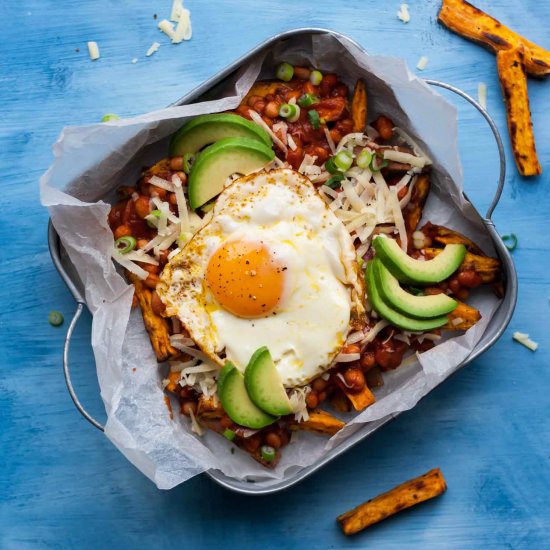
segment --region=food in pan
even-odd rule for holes
[[[467,330],[481,318],[478,310],[464,303],[472,289],[488,284],[500,291],[500,264],[462,234],[428,222],[418,228],[430,188],[430,158],[387,115],[368,115],[368,82],[357,81],[350,100],[348,87],[336,75],[285,63],[278,67],[276,80],[256,83],[234,112],[199,116],[185,124],[172,138],[169,157],[144,170],[136,187],[122,187],[120,201],[112,207],[109,218],[115,241],[113,255],[135,287],[135,306],[139,305],[156,354],[163,366],[165,390],[179,401],[182,414],[190,418],[192,429],[201,435],[206,427],[224,436],[265,466],[274,467],[295,431],[305,430],[330,437],[345,425],[337,414],[363,410],[376,401],[375,390],[384,383],[383,373],[408,362],[411,355],[434,347],[444,331]]]
[[[526,76],[545,77],[550,74],[550,52],[531,42],[514,32],[492,17],[464,0],[443,0],[441,9],[438,16],[438,21],[453,31],[485,46],[496,54],[498,74],[506,107],[509,133],[517,169],[522,176],[532,176],[542,174],[536,151],[530,113]]]

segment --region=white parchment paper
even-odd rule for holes
[[[404,63],[398,59],[368,55],[349,41],[328,35],[307,35],[288,39],[257,55],[252,61],[213,90],[209,101],[164,109],[130,119],[103,124],[65,128],[53,148],[55,161],[40,181],[42,205],[48,207],[52,221],[85,287],[86,301],[93,315],[92,340],[102,398],[107,412],[106,435],[121,452],[160,488],[168,489],[205,470],[215,469],[237,479],[252,479],[263,487],[284,480],[301,468],[313,463],[360,428],[412,407],[433,388],[455,371],[481,338],[499,302],[490,292],[478,294],[473,304],[482,311],[483,319],[465,334],[452,338],[419,356],[419,361],[386,374],[384,387],[377,392],[377,402],[359,415],[346,415],[347,426],[330,440],[307,433],[300,433],[299,439],[284,449],[283,457],[275,470],[267,470],[237,448],[232,455],[230,442],[210,432],[200,439],[191,432],[187,418],[177,414],[171,419],[163,397],[161,382],[165,373],[158,366],[139,312],[131,309],[133,289],[117,271],[110,258],[113,237],[107,222],[109,202],[117,185],[134,185],[142,166],[149,165],[166,156],[168,139],[190,116],[234,109],[257,77],[272,78],[274,65],[282,60],[301,65],[311,65],[342,75],[350,87],[360,77],[366,80],[370,113],[384,113],[418,140],[434,161],[432,190],[425,212],[425,219],[451,227],[468,235],[488,253],[495,253],[480,217],[462,195],[462,172],[457,149],[457,120],[455,108],[408,71]]]

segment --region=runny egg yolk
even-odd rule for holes
[[[227,241],[218,248],[209,260],[206,272],[206,282],[217,301],[223,308],[237,316],[247,318],[254,318],[264,316],[273,311],[280,301],[283,293],[286,268],[262,242],[242,241]]]

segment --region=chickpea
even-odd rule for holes
[[[444,292],[445,291],[441,288],[439,287],[428,287],[424,289],[424,295],[428,296],[433,295],[443,294]]]
[[[256,434],[250,437],[243,440],[243,445],[248,452],[253,453],[257,451],[261,444],[261,438]]]
[[[262,99],[260,96],[256,95],[251,95],[248,99],[247,101],[248,105],[249,106],[253,108],[255,107],[256,102],[261,101]]]
[[[318,398],[319,403],[323,402],[327,397],[328,395],[329,394],[325,391],[323,391],[319,393]]]
[[[300,67],[296,66],[294,68],[294,76],[299,79],[304,80],[308,80],[310,76],[311,72],[310,70],[304,67]]]
[[[306,396],[306,404],[308,408],[313,409],[317,407],[319,402],[319,400],[316,392],[312,391]]]
[[[346,346],[342,349],[341,353],[346,354],[351,354],[360,353],[361,350],[359,346],[355,344],[350,344]]]
[[[393,127],[394,125],[390,118],[383,116],[385,115],[380,115],[373,123],[374,128],[378,131],[382,140],[387,141],[391,140],[393,136]]]
[[[465,287],[470,288],[474,288],[478,286],[483,282],[481,277],[478,273],[473,270],[465,270],[458,273],[457,279],[460,284]]]
[[[158,275],[151,273],[150,273],[147,278],[144,282],[145,286],[146,286],[151,289],[156,289],[156,287],[159,281],[159,279]]]
[[[312,389],[316,392],[320,392],[326,388],[328,384],[328,381],[325,381],[323,378],[319,377],[314,380],[312,384]]]
[[[188,185],[187,184],[188,177],[186,173],[182,171],[179,171],[174,174],[181,180],[182,186]]]
[[[137,248],[141,249],[142,248],[143,248],[147,245],[149,241],[146,239],[138,239],[137,242]]]
[[[265,113],[264,112],[266,106],[266,102],[262,100],[255,102],[253,109],[261,115]]]
[[[458,293],[461,287],[461,285],[457,277],[453,277],[449,280],[448,285],[448,287],[450,291],[454,294]]]
[[[136,212],[140,218],[144,219],[145,217],[149,215],[151,210],[150,205],[149,198],[145,196],[140,196],[135,202],[135,206]]]
[[[177,205],[177,199],[175,193],[169,193],[168,197],[168,201],[170,205]]]
[[[363,389],[365,385],[365,379],[363,373],[360,369],[354,368],[348,368],[343,372],[344,379],[346,383],[350,390],[355,391],[359,391]]]
[[[152,185],[150,185],[150,192],[151,196],[156,196],[162,200],[165,200],[167,196],[168,192],[168,191],[162,188]]]
[[[153,312],[157,315],[162,315],[165,311],[166,308],[164,304],[155,289],[152,293],[151,300],[151,307]]]
[[[171,170],[177,171],[183,169],[183,159],[182,155],[177,157],[173,157],[170,159],[170,163],[169,165]]]
[[[376,365],[374,352],[370,351],[367,351],[362,354],[360,361],[360,364],[361,368],[365,371],[369,370],[375,366]]]
[[[266,106],[264,112],[265,116],[269,117],[270,118],[275,118],[278,116],[279,110],[279,103],[275,101],[270,101]]]
[[[189,416],[191,416],[191,412],[196,415],[197,407],[197,403],[194,401],[186,401],[182,403],[181,407],[181,411],[184,415]]]
[[[274,448],[275,449],[279,449],[282,445],[281,437],[276,433],[275,432],[271,432],[266,435],[266,436],[265,440],[266,444]]]
[[[114,236],[115,240],[120,238],[124,236],[131,236],[132,233],[130,227],[127,225],[123,224],[116,228],[114,232]]]

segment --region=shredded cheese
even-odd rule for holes
[[[327,141],[328,144],[333,155],[334,154],[336,153],[336,149],[334,141],[331,136],[330,132],[326,126],[324,124],[323,128]]]
[[[408,4],[404,3],[400,5],[400,8],[396,15],[403,23],[408,23],[410,20],[410,12],[409,14]]]
[[[192,36],[192,30],[189,10],[182,8],[179,15],[178,22],[174,34],[172,38],[172,43],[175,44],[181,43],[184,40],[190,40]]]
[[[98,44],[94,41],[88,41],[87,44],[90,60],[94,61],[100,58],[100,54]]]
[[[311,392],[311,388],[308,385],[303,387],[297,388],[292,389],[288,396],[291,404],[294,415],[295,420],[299,422],[303,421],[307,421],[309,418],[309,414],[307,410],[306,397]]]
[[[147,51],[146,54],[147,57],[149,57],[155,53],[160,47],[160,43],[156,42],[153,42],[153,43]]]
[[[408,241],[408,237],[404,220],[402,212],[397,195],[395,188],[391,188],[389,195],[389,200],[391,207],[393,215],[394,222],[397,229],[398,229],[401,247],[407,253]]]
[[[383,152],[383,158],[389,160],[399,162],[405,164],[409,164],[421,168],[425,166],[426,162],[425,158],[420,157],[407,153],[391,149],[384,149]]]
[[[114,260],[123,267],[143,280],[147,279],[149,273],[145,270],[132,261],[127,259],[114,248],[111,255]]]
[[[297,150],[297,146],[291,135],[292,134],[287,134],[287,141],[289,148],[293,151]]]
[[[174,184],[169,181],[154,175],[149,180],[149,184],[161,188],[170,192],[174,192],[175,191],[174,186],[175,188]]]
[[[286,153],[289,149],[287,147],[264,121],[259,114],[251,109],[249,110],[249,114],[253,121],[267,131],[269,135],[270,135],[274,142],[282,151]]]
[[[424,56],[422,56],[417,63],[416,68],[421,71],[425,70],[428,64],[428,57]]]
[[[367,333],[361,343],[363,344],[367,344],[373,341],[380,331],[384,329],[389,324],[386,320],[382,320],[378,322],[377,322],[375,326]]]
[[[513,333],[513,339],[526,347],[532,351],[536,351],[538,347],[538,343],[534,341],[529,338],[529,334],[525,333],[517,332],[517,331]]]
[[[175,31],[174,26],[171,22],[165,19],[161,20],[158,25],[159,30],[160,30],[164,33],[171,39],[173,39],[175,35]]]
[[[172,6],[171,9],[170,20],[177,23],[181,14],[181,12],[183,8],[183,0],[173,0]]]
[[[478,85],[478,101],[481,106],[485,109],[487,108],[487,86],[485,83],[481,82]]]
[[[358,361],[361,357],[360,353],[341,353],[336,356],[334,361],[337,363],[345,363],[349,362]]]

